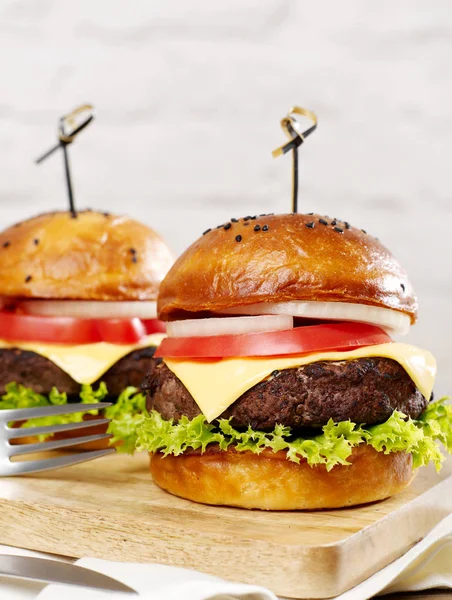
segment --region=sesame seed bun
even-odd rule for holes
[[[17,224],[0,233],[0,295],[10,297],[94,300],[156,300],[159,285],[173,261],[170,251],[160,236],[147,226],[126,216],[119,216],[86,210],[78,212],[75,218],[68,212],[54,212],[43,214]]]
[[[392,309],[408,315],[413,324],[417,316],[417,299],[405,272],[391,253],[374,237],[346,223],[318,215],[286,214],[251,217],[232,221],[207,232],[191,245],[178,259],[161,285],[158,302],[159,318],[166,321],[187,317],[195,317],[233,307],[261,303],[294,301],[349,302]]]

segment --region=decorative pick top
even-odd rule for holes
[[[273,157],[277,157],[292,150],[293,161],[292,200],[292,212],[297,214],[298,206],[298,147],[304,142],[305,138],[311,134],[317,127],[317,117],[311,110],[296,106],[291,108],[286,117],[283,118],[280,123],[284,132],[290,140],[289,142],[272,151]],[[299,125],[294,116],[295,114],[309,118],[314,123],[302,133],[299,132]]]
[[[70,113],[62,117],[59,122],[58,135],[58,143],[35,161],[39,164],[61,147],[63,152],[69,204],[69,208],[73,218],[77,217],[72,186],[67,146],[73,142],[75,138],[95,117],[95,110],[93,106],[89,104],[85,104],[76,108]]]

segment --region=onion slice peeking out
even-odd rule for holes
[[[263,316],[250,316],[191,319],[175,321],[167,323],[167,333],[168,337],[204,337],[224,335],[234,335],[252,333],[260,333],[274,331],[281,331],[293,328],[293,317],[289,315],[265,315]]]
[[[24,300],[17,304],[17,309],[32,315],[62,317],[71,317],[83,319],[130,319],[134,318],[147,319],[156,319],[156,301],[108,301],[46,300]]]
[[[356,322],[361,322],[376,325],[396,335],[404,335],[408,332],[410,325],[410,317],[396,310],[359,304],[340,302],[292,301],[280,303],[263,303],[234,307],[222,310],[220,314],[231,315],[288,315],[294,317],[300,317],[308,319]]]

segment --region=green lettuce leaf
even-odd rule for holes
[[[112,419],[107,432],[113,434],[110,443],[122,441],[119,451],[132,453],[135,447],[137,426],[145,410],[145,396],[133,387],[127,387],[119,396],[116,403],[106,409],[105,414],[106,418]],[[5,387],[5,393],[0,400],[0,410],[58,405],[63,405],[67,403],[67,395],[53,388],[48,396],[36,393],[22,385],[12,382]],[[74,413],[66,415],[60,415],[31,419],[21,424],[23,428],[82,422],[84,413]],[[79,401],[85,404],[97,403],[106,399],[108,392],[105,382],[101,382],[96,390],[91,385],[82,385]],[[49,437],[48,435],[39,436],[39,440],[43,441]],[[97,415],[98,411],[86,411],[93,415]]]
[[[0,400],[0,410],[8,409],[29,408],[57,405],[63,405],[67,403],[67,394],[58,392],[57,388],[53,388],[48,396],[36,393],[32,390],[14,382],[5,385],[5,393]],[[38,427],[58,424],[77,423],[82,422],[84,413],[72,413],[74,414],[60,415],[30,419],[21,424],[22,428]],[[105,384],[101,383],[96,391],[90,385],[83,385],[80,394],[80,402],[87,404],[99,402],[105,399],[108,393]],[[46,435],[38,436],[40,442],[45,440],[50,436]],[[93,410],[86,413],[97,415],[98,411]]]
[[[323,427],[322,432],[311,437],[296,437],[289,427],[277,425],[272,432],[255,431],[250,426],[243,432],[232,427],[229,420],[221,419],[215,424],[207,423],[204,416],[200,415],[191,420],[183,416],[178,423],[163,419],[156,410],[148,414],[145,407],[145,396],[134,387],[127,387],[119,396],[115,404],[105,410],[105,416],[111,420],[108,431],[112,436],[111,442],[121,442],[118,451],[133,453],[135,449],[179,455],[189,448],[205,450],[209,444],[218,444],[220,448],[226,450],[232,443],[237,451],[250,451],[257,454],[267,448],[275,452],[281,450],[286,451],[288,460],[298,463],[304,458],[311,466],[322,464],[329,470],[339,464],[346,465],[354,447],[366,443],[378,451],[386,453],[402,451],[412,454],[414,468],[433,462],[438,470],[444,458],[440,450],[441,443],[448,453],[452,453],[452,405],[446,403],[446,398],[430,403],[420,417],[414,421],[396,410],[385,423],[372,426],[357,425],[348,420],[336,424],[331,420]],[[53,388],[48,396],[42,395],[15,383],[9,383],[5,389],[5,393],[0,400],[0,410],[67,404],[67,395]],[[81,422],[83,417],[81,413],[27,420],[20,427],[30,427]],[[101,383],[97,389],[83,384],[80,394],[80,403],[92,403],[104,400],[108,394],[105,384]],[[96,416],[99,411],[89,411]],[[41,441],[49,436],[40,436]]]
[[[146,411],[146,397],[134,387],[129,386],[120,394],[116,402],[105,410],[105,417],[111,419],[107,433],[113,434],[110,443],[121,442],[117,449],[121,452],[132,454],[135,450],[138,426],[141,422]]]
[[[277,425],[272,432],[255,431],[250,427],[244,431],[240,431],[231,426],[230,420],[221,419],[215,424],[207,423],[204,416],[200,415],[191,420],[183,416],[178,422],[166,420],[156,411],[152,411],[148,416],[141,416],[136,422],[136,447],[138,451],[160,452],[165,456],[171,454],[178,456],[188,449],[200,449],[203,453],[209,444],[218,444],[220,448],[226,450],[232,443],[237,451],[249,451],[258,454],[267,448],[275,452],[282,450],[286,451],[288,460],[299,463],[302,458],[311,466],[323,464],[329,471],[336,465],[346,465],[354,447],[366,443],[379,452],[389,453],[402,451],[413,455],[413,468],[433,462],[438,471],[444,458],[440,450],[439,443],[443,444],[448,453],[452,453],[452,405],[444,403],[448,399],[444,398],[430,404],[419,419],[415,420],[406,417],[403,413],[395,411],[386,422],[373,426],[357,425],[348,420],[336,424],[331,420],[323,428],[321,434],[303,438],[294,436],[290,428]]]

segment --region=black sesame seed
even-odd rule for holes
[[[220,229],[220,228],[224,227],[224,224],[222,224],[217,226],[216,225],[216,229]]]
[[[279,370],[274,370],[271,374],[272,377],[274,377],[278,375],[279,374]]]
[[[235,239],[237,242],[241,242],[242,241],[242,237],[241,235],[237,235],[235,238]]]
[[[234,218],[231,218],[231,222],[236,223],[238,222],[238,219]]]
[[[3,244],[3,247],[6,248],[10,246],[10,242],[9,241],[5,241]]]
[[[261,229],[261,226],[258,224],[254,226],[254,231],[257,232]]]
[[[268,225],[263,225],[262,230],[263,231],[265,232],[269,230],[269,229]]]
[[[319,220],[320,225],[321,224],[327,226],[328,224],[329,223],[325,220],[321,218]]]
[[[35,238],[34,241],[34,243],[35,245],[39,245],[39,239]]]
[[[367,234],[366,230],[362,229],[360,230],[365,234]]]
[[[204,235],[210,232],[211,230],[211,228],[210,228],[206,230],[205,230],[202,235]]]
[[[345,226],[345,227],[347,230],[351,228],[350,224],[348,222],[344,222]]]
[[[133,263],[137,263],[138,259],[136,255],[134,254],[132,257],[132,261]]]
[[[335,218],[331,223],[332,226],[335,226],[337,224],[337,220]]]
[[[309,216],[311,216],[315,213],[311,212],[306,214]]]
[[[259,215],[260,217],[265,216],[267,216],[267,214],[265,213],[263,213]]]
[[[403,292],[404,290],[405,292],[405,285],[402,283],[401,282],[400,286]]]
[[[25,278],[25,282],[27,283],[31,281],[32,280],[32,276],[30,275],[29,275]]]
[[[344,230],[342,228],[338,227],[334,227],[334,231],[335,231],[342,234],[344,233]]]
[[[256,220],[257,219],[257,215],[255,215],[251,217],[251,220]]]
[[[247,216],[242,220],[247,221],[252,219],[252,218],[251,216]]]
[[[308,222],[310,223],[306,223],[305,225],[308,229],[309,228],[313,229],[315,227],[315,223],[313,222]]]
[[[134,248],[130,248],[129,251],[132,255],[135,255],[136,253],[136,249]]]
[[[228,224],[224,225],[224,230],[228,230],[232,227],[231,223],[226,223]]]

